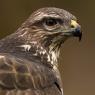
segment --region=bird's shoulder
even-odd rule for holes
[[[59,84],[57,84],[57,79],[52,69],[47,67],[44,65],[40,63],[36,63],[25,59],[23,58],[19,58],[16,56],[11,55],[7,53],[0,53],[0,89],[4,89],[1,91],[6,90],[4,91],[8,90],[7,94],[8,93],[14,93],[14,92],[21,93],[36,93],[37,90],[40,93],[46,93],[46,90],[49,94],[52,89],[56,89],[56,92],[56,93],[55,92],[54,90],[53,94],[54,92],[55,94],[56,95],[56,94],[57,93],[61,93],[60,90],[61,90],[59,86]],[[11,94],[13,95],[15,94]],[[29,95],[31,94],[27,94]],[[37,95],[39,95],[38,93]]]
[[[40,63],[36,63],[25,59],[23,58],[19,58],[15,56],[5,53],[1,53],[0,56],[0,84],[3,89],[3,86],[6,90],[6,88],[8,89],[12,89],[17,88],[24,89],[28,88],[37,89],[44,88],[44,87],[52,85],[53,82],[56,81],[56,76],[55,78],[54,73],[51,68],[49,68],[44,65]]]

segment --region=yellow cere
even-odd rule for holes
[[[78,24],[77,21],[73,20],[71,20],[71,26],[75,28],[79,25]]]

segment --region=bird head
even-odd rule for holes
[[[57,8],[52,8],[52,7],[50,8],[42,8],[34,12],[24,24],[24,26],[28,25],[26,26],[29,27],[31,29],[30,32],[32,36],[32,39],[35,39],[37,41],[38,39],[38,42],[43,44],[44,47],[53,47],[53,49],[57,47],[59,48],[63,42],[67,39],[71,37],[78,37],[80,41],[81,39],[82,34],[80,25],[77,22],[77,20],[75,16],[74,16],[70,13],[65,10]],[[32,29],[32,33],[31,31]]]

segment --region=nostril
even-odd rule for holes
[[[71,25],[71,28],[75,28],[74,25]]]

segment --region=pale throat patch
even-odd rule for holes
[[[34,48],[35,48],[36,52],[32,55],[37,56],[39,53],[42,57],[43,59],[44,55],[47,55],[47,62],[51,63],[53,65],[57,65],[58,61],[57,61],[59,56],[59,52],[60,52],[57,48],[54,50],[52,50],[53,47],[50,48],[49,52],[48,52],[41,46],[40,46],[35,42],[31,42],[31,44],[24,44],[17,47],[23,48],[22,49],[23,51],[28,52],[30,51],[31,47]]]
[[[56,48],[56,44],[51,44],[49,47],[49,54],[51,58],[49,59],[51,59],[51,63],[52,65],[56,65],[57,67],[58,63],[58,60],[60,52],[60,50],[57,46]],[[55,49],[54,50],[54,48],[55,48]]]
[[[54,52],[53,50],[48,53],[51,55],[51,64],[54,65],[58,65],[59,52],[60,51],[55,50]]]

